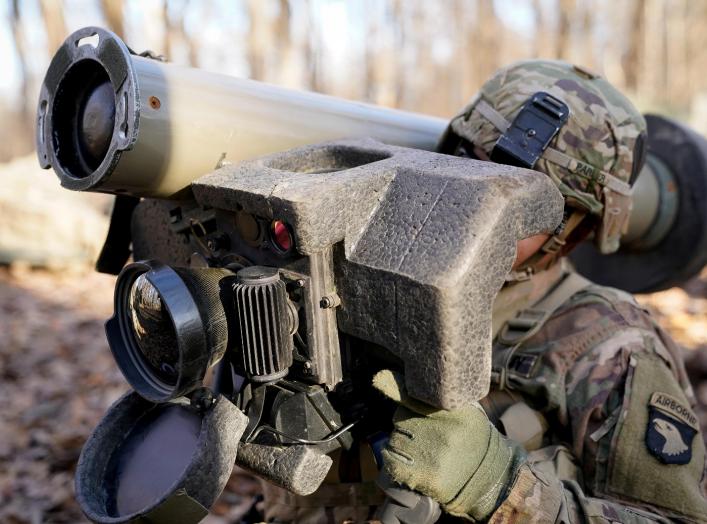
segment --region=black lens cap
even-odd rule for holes
[[[210,507],[224,488],[236,459],[238,443],[248,421],[247,417],[233,404],[220,395],[209,409],[199,412],[184,401],[155,404],[130,391],[114,403],[84,445],[77,468],[75,483],[77,499],[87,517],[96,523],[114,523],[144,521],[196,523],[205,517]]]

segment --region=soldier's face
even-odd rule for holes
[[[539,234],[521,240],[517,242],[516,257],[513,266],[514,271],[516,269],[541,248],[546,241],[550,238],[550,234]]]
[[[488,154],[480,147],[475,145],[473,150],[474,154],[480,160],[486,161],[490,161],[490,158]]]

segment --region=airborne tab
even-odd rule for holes
[[[645,440],[649,451],[661,461],[666,464],[688,464],[692,457],[692,441],[698,430],[697,418],[691,410],[677,399],[665,393],[655,392],[651,397],[649,404],[649,417]]]

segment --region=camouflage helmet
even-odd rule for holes
[[[567,207],[597,217],[596,240],[601,251],[607,253],[617,250],[622,231],[626,226],[631,206],[631,186],[643,164],[646,125],[642,116],[629,101],[602,77],[565,62],[546,60],[529,60],[515,63],[499,71],[483,85],[480,91],[463,111],[452,119],[439,147],[441,152],[453,154],[467,153],[474,157],[472,149],[478,147],[491,157],[495,146],[521,110],[536,93],[544,92],[567,105],[569,116],[532,168],[550,176],[565,197]]]

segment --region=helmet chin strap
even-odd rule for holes
[[[562,255],[562,250],[566,246],[568,237],[577,227],[585,217],[587,213],[581,210],[571,209],[569,216],[566,216],[550,238],[518,268],[510,272],[506,278],[506,282],[513,282],[527,280],[533,275],[550,267],[555,264]]]

